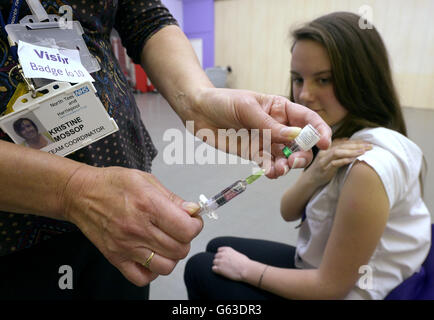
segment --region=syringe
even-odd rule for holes
[[[217,219],[219,217],[215,214],[215,210],[222,206],[246,190],[248,184],[251,184],[265,173],[265,170],[261,169],[261,170],[254,174],[249,176],[244,180],[239,180],[234,183],[210,199],[208,199],[202,194],[199,198],[199,203],[200,207],[199,214],[200,215],[206,214],[209,218]]]
[[[208,199],[202,194],[199,198],[200,209],[198,214],[201,215],[205,214],[211,218],[216,219],[219,217],[214,213],[217,209],[237,196],[246,190],[247,186],[255,181],[265,173],[265,169],[261,169],[260,171],[250,176],[244,180],[239,180],[234,183],[210,199]],[[300,150],[306,151],[312,148],[320,139],[320,133],[311,125],[309,124],[303,128],[300,133],[289,146],[285,146],[282,151],[287,158],[293,153]]]

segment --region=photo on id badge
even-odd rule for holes
[[[34,114],[33,112],[28,112],[26,113],[20,113],[15,116],[10,117],[9,121],[2,124],[8,129],[9,135],[14,134],[14,136],[10,136],[15,143],[28,147],[35,149],[41,149],[45,147],[54,142],[53,138],[51,137],[46,128],[45,128]]]

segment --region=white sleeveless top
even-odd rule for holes
[[[429,251],[431,239],[431,219],[429,211],[421,197],[419,177],[423,163],[423,157],[421,149],[406,137],[395,131],[384,128],[364,129],[354,134],[350,139],[361,139],[373,144],[373,149],[358,157],[358,161],[363,161],[373,168],[381,179],[389,199],[390,207],[390,214],[383,234],[367,266],[363,267],[359,270],[361,277],[346,299],[384,299],[387,294],[404,280],[419,270]],[[334,178],[326,185],[317,190],[306,206],[306,219],[301,226],[296,247],[295,265],[299,268],[306,269],[319,268],[332,227],[340,193],[346,178],[353,164],[340,169]]]

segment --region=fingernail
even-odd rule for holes
[[[290,166],[286,165],[284,167],[284,174],[282,175],[286,175],[289,171],[289,167]]]
[[[306,164],[306,159],[302,158],[295,158],[292,166],[292,169],[300,168],[304,168]]]
[[[270,167],[265,168],[264,166],[263,171],[264,169],[264,174],[266,177],[269,173],[270,174],[272,168]]]
[[[285,127],[280,130],[280,135],[286,139],[291,140],[295,139],[301,131],[301,128],[297,127]]]
[[[184,202],[183,201],[182,208],[187,211],[191,214],[194,214],[200,207],[197,203],[191,202]]]
[[[263,171],[264,169],[264,175],[265,175],[269,174],[272,168],[272,165],[270,161],[264,161],[261,167]]]

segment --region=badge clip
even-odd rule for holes
[[[31,92],[31,96],[35,99],[37,95],[35,87],[32,80],[25,77],[24,73],[19,63],[10,70],[8,75],[10,84],[16,88],[16,86],[13,81],[12,78],[12,74],[16,68],[21,77],[29,92]]]
[[[6,30],[10,39],[11,46],[16,46],[20,40],[24,42],[39,46],[55,48],[61,48],[75,50],[79,50],[80,59],[82,64],[90,74],[101,69],[98,61],[90,52],[83,38],[83,29],[78,21],[70,21],[71,28],[64,27],[65,22],[60,21],[60,17],[49,13],[48,18],[45,22],[33,22],[39,20],[33,16],[27,16],[20,20],[19,24],[12,24],[6,25]]]

